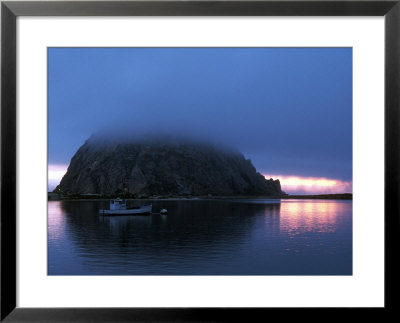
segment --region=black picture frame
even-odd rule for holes
[[[269,311],[281,312],[285,310],[299,318],[304,315],[306,309],[283,308],[118,308],[16,308],[17,291],[16,280],[16,184],[16,132],[16,20],[18,16],[261,16],[384,16],[385,22],[385,180],[385,307],[367,311],[367,317],[383,319],[382,315],[396,310],[399,266],[397,262],[398,254],[400,224],[399,213],[399,179],[400,151],[399,147],[400,105],[400,0],[358,1],[339,1],[325,0],[303,1],[285,1],[262,0],[258,1],[64,1],[2,1],[1,6],[1,295],[1,321],[8,322],[164,322],[214,321],[212,322],[257,321]],[[335,318],[337,309],[325,308],[329,316]],[[361,309],[347,309],[348,312]]]

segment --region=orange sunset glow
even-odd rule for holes
[[[263,174],[266,179],[272,178],[275,179],[279,179],[281,184],[282,190],[290,194],[323,194],[346,193],[352,193],[352,182],[320,177],[304,177],[292,175],[268,174]]]

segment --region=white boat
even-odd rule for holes
[[[110,200],[110,209],[100,209],[99,212],[102,215],[148,215],[152,213],[152,204],[144,205],[136,207],[127,207],[126,204],[126,200],[121,199],[117,198],[118,199]]]

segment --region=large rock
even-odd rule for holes
[[[125,193],[133,195],[191,196],[242,196],[247,195],[280,196],[282,192],[279,180],[266,180],[241,153],[204,143],[155,138],[149,139],[115,139],[105,138],[97,135],[90,138],[81,146],[72,159],[67,172],[54,192],[68,194],[93,194],[112,195]]]

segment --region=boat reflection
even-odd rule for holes
[[[99,216],[99,221],[108,226],[113,233],[118,233],[122,230],[129,230],[132,228],[139,229],[150,228],[152,224],[153,217],[148,215],[128,215],[123,216]]]

